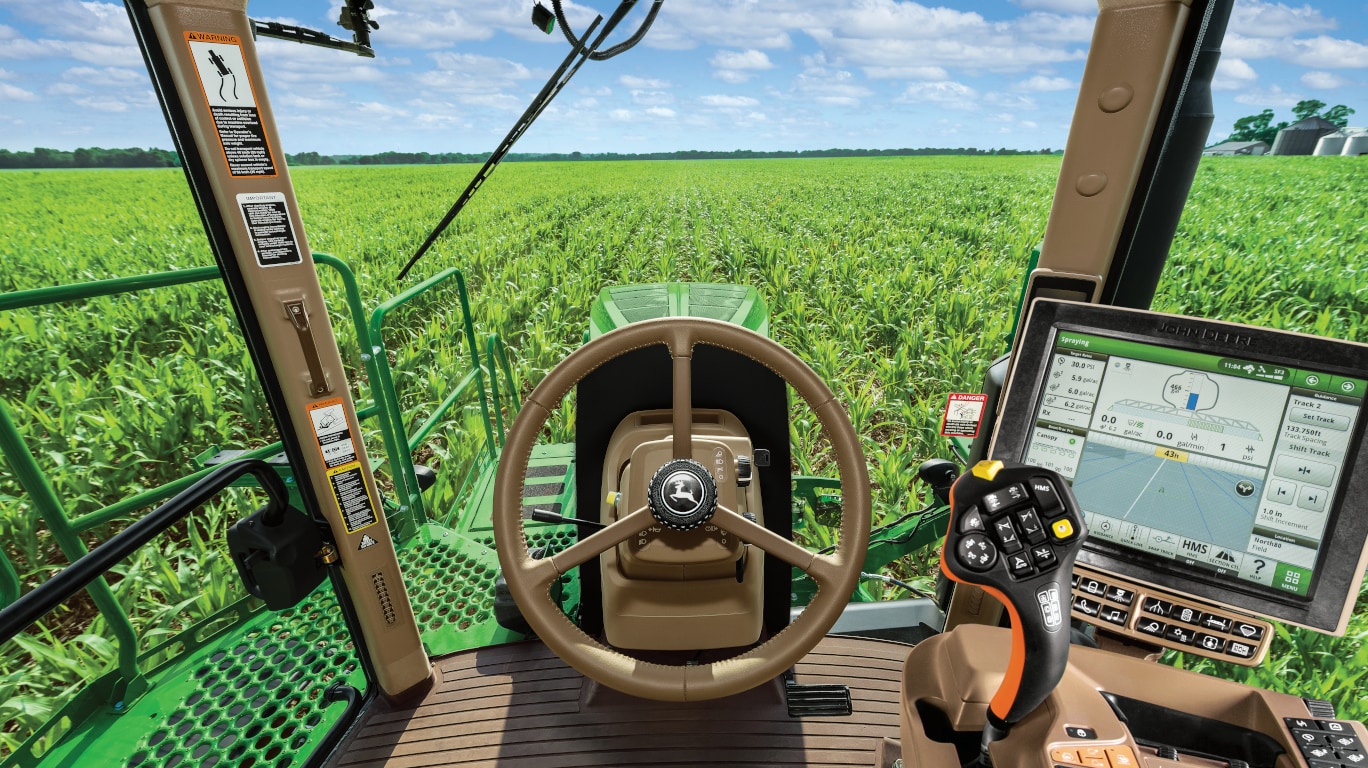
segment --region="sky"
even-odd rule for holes
[[[905,0],[667,0],[641,45],[612,59],[587,63],[514,149],[518,152],[641,152],[687,150],[957,147],[1063,148],[1096,13],[1096,0],[965,0],[951,6]],[[477,152],[492,150],[570,49],[559,29],[548,37],[529,22],[533,0],[375,0],[375,59],[275,40],[258,41],[266,84],[286,151],[352,154],[384,151]],[[122,5],[92,0],[0,0],[0,148],[172,147]],[[1227,136],[1235,119],[1272,107],[1281,121],[1297,101],[1310,98],[1357,109],[1351,125],[1368,124],[1368,0],[1320,0],[1299,4],[1238,0],[1214,85],[1217,115],[1210,142]],[[297,24],[350,38],[336,23],[340,3],[316,0],[252,0],[247,9],[252,18]],[[564,3],[573,31],[582,35],[596,13],[611,14],[614,0]],[[649,3],[643,0],[608,42],[621,41],[638,26]]]

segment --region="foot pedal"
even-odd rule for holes
[[[850,690],[847,686],[838,684],[821,684],[801,685],[789,678],[785,680],[785,696],[789,717],[828,716],[850,716],[853,712]]]

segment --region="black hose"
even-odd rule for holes
[[[623,42],[601,51],[595,51],[589,54],[589,60],[600,61],[606,60],[629,50],[641,41],[652,25],[663,3],[663,0],[654,0],[653,4],[644,20],[639,28],[633,35]],[[561,0],[552,0],[553,9],[558,23],[563,34],[572,47],[578,48],[582,44],[572,31],[562,8]],[[636,0],[622,0],[629,10]]]

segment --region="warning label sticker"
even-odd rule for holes
[[[335,398],[310,405],[308,409],[313,427],[325,465],[329,469],[352,463],[358,460],[354,441],[346,417],[342,399]]]
[[[378,523],[375,507],[365,485],[361,464],[355,462],[328,471],[328,477],[335,497],[339,505],[346,529],[350,534]]]
[[[358,551],[363,550],[378,544],[378,541],[367,534],[363,534],[358,547]]]
[[[186,31],[185,35],[230,173],[233,177],[275,177],[277,172],[261,120],[239,38],[233,35]]]
[[[958,437],[973,438],[978,436],[988,397],[984,394],[951,393],[948,398],[942,419],[940,435],[947,437]]]
[[[245,193],[237,195],[237,200],[247,227],[257,262],[261,267],[269,267],[300,263],[302,259],[289,213],[285,194],[278,192],[262,193]]]

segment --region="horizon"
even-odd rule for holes
[[[903,0],[775,0],[767,5],[705,0],[689,4],[667,3],[641,45],[609,61],[588,62],[515,147],[519,153],[793,152],[841,148],[982,147],[1029,151],[1064,147],[1095,12],[1095,0],[972,0],[958,9]],[[267,38],[258,41],[263,73],[286,152],[360,156],[382,152],[475,153],[492,151],[570,47],[559,30],[544,35],[529,22],[532,0],[377,1],[374,60]],[[38,4],[0,0],[0,147],[12,150],[172,146],[122,6],[96,0]],[[1368,111],[1368,22],[1350,0],[1324,0],[1296,5],[1254,0],[1236,5],[1213,86],[1216,118],[1206,144],[1221,143],[1238,118],[1272,108],[1281,122],[1301,98]],[[334,2],[257,1],[248,6],[253,18],[307,26],[345,39]],[[566,12],[577,35],[613,3],[567,4]],[[608,42],[617,43],[636,29],[645,12],[638,7]]]

